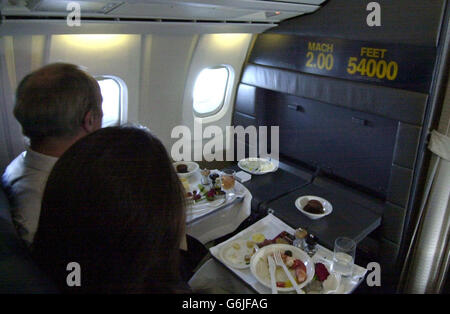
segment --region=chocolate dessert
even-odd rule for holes
[[[188,168],[186,164],[180,164],[176,166],[177,172],[180,173],[186,173],[188,172]]]
[[[324,209],[322,205],[319,201],[315,200],[311,200],[304,206],[303,210],[313,214],[322,214],[324,213]]]

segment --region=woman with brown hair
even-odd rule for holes
[[[181,282],[179,271],[179,246],[184,235],[185,215],[185,205],[183,189],[165,149],[161,142],[144,129],[132,127],[113,127],[102,129],[87,136],[72,146],[56,163],[49,177],[44,194],[38,229],[33,247],[33,255],[38,263],[63,292],[94,293],[156,293],[189,292],[189,287]],[[81,287],[69,287],[65,281],[70,272],[66,268],[70,262],[79,263],[81,270]]]

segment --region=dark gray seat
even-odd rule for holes
[[[25,244],[18,236],[12,221],[9,202],[2,188],[0,188],[0,294],[10,293],[11,294],[49,293],[58,293],[55,287],[51,282],[39,269],[33,261]]]

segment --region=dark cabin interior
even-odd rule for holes
[[[404,244],[407,238],[401,238],[408,229],[409,218],[416,208],[414,198],[421,187],[418,178],[423,162],[424,133],[429,127],[431,105],[429,99],[436,56],[443,1],[428,3],[408,2],[409,11],[399,11],[397,4],[386,10],[383,28],[362,33],[354,32],[360,22],[352,19],[353,1],[337,2],[332,1],[317,13],[284,22],[278,27],[258,36],[245,66],[238,90],[233,120],[235,125],[279,126],[280,142],[280,160],[292,166],[291,170],[304,177],[304,181],[289,177],[289,173],[259,180],[272,183],[273,189],[259,196],[257,182],[252,182],[255,211],[264,216],[268,210],[281,219],[292,224],[305,225],[315,232],[315,222],[305,221],[292,205],[298,195],[323,195],[332,200],[338,214],[345,216],[354,228],[363,228],[365,221],[353,221],[346,210],[349,206],[381,216],[380,226],[367,238],[357,245],[363,259],[380,261],[383,271],[384,292],[394,292],[399,276]],[[307,53],[305,41],[331,43],[352,49],[352,45],[364,43],[369,47],[386,46],[393,57],[402,58],[401,54],[406,53],[413,64],[414,82],[398,80],[394,83],[344,75],[338,69],[326,74],[312,67],[305,67],[304,57]],[[412,35],[406,29],[420,25],[421,36]],[[341,20],[337,12],[347,11],[349,19]],[[344,63],[334,61],[338,66],[345,67]],[[333,226],[339,235],[339,226]],[[325,238],[323,244],[328,244]]]

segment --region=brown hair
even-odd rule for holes
[[[83,138],[66,151],[55,165],[49,177],[43,199],[39,225],[33,246],[33,254],[37,262],[55,281],[64,292],[112,293],[173,292],[179,281],[179,247],[185,224],[185,205],[183,189],[165,149],[159,140],[145,130],[133,127],[112,127],[99,130]],[[69,273],[66,269],[69,262],[78,262],[81,268],[81,287],[67,287],[66,278]]]
[[[91,110],[97,117],[101,115],[102,98],[100,88],[96,80],[91,76],[73,64],[61,63],[55,63],[43,67],[26,76],[20,83],[16,92],[16,101],[14,112],[16,118],[22,126],[23,134],[33,140],[48,137],[74,136],[78,133],[86,114]]]

